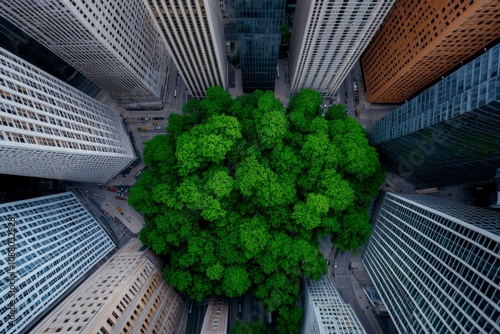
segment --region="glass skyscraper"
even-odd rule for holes
[[[376,211],[376,220],[371,238],[363,256],[363,261],[370,276],[389,311],[391,317],[400,333],[500,333],[500,213],[470,206],[460,203],[423,195],[401,195],[386,193]]]
[[[235,0],[234,3],[236,11],[238,48],[242,74],[242,84],[244,92],[251,92],[257,89],[266,90],[274,90],[276,76],[277,74],[277,63],[279,47],[281,40],[282,27],[285,10],[285,0]]]
[[[389,171],[399,175],[419,188],[449,186],[491,180],[500,164],[500,79],[499,75],[500,65],[500,45],[497,45],[479,57],[462,67],[375,123],[368,130],[370,141],[379,150],[382,161]]]
[[[25,333],[53,304],[84,277],[91,268],[116,246],[99,224],[73,193],[66,193],[7,203],[0,205],[0,246],[2,250],[0,256],[0,333],[13,334]],[[13,254],[7,254],[8,245],[15,249]],[[14,228],[18,231],[13,236],[11,232]],[[15,296],[10,295],[9,291],[15,291]],[[15,325],[9,322],[15,317]],[[11,308],[13,301],[15,306]]]

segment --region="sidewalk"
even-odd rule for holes
[[[366,294],[363,289],[365,287],[374,286],[361,260],[364,247],[356,255],[355,251],[351,251],[351,282],[357,302],[362,309],[362,311],[365,316],[371,324],[373,329],[377,330],[380,333],[384,333],[383,332],[374,314],[374,310],[367,298]]]

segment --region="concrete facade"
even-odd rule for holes
[[[164,1],[154,0],[148,0],[153,15],[156,19],[166,44],[180,75],[184,80],[190,95],[196,98],[204,98],[206,89],[211,86],[219,85],[225,89],[227,88],[227,74],[226,51],[222,21],[221,10],[218,1],[208,0],[184,0],[180,1],[168,0]]]
[[[180,296],[174,289],[163,282],[162,267],[157,258],[137,239],[132,239],[97,271],[34,328],[31,333],[98,333],[102,334],[119,333],[175,333],[181,317],[186,311],[185,303]]]
[[[0,166],[0,173],[87,182],[105,183],[112,178],[136,158],[121,117],[118,113],[59,80],[31,65],[27,62],[5,51],[0,49],[0,152],[2,159]]]
[[[228,331],[227,327],[228,322],[229,308],[229,299],[222,297],[212,297],[208,302],[208,306],[203,323],[203,325],[200,334],[226,334]]]
[[[355,314],[350,305],[346,304],[328,276],[324,276],[319,281],[309,280],[305,280],[304,295],[304,318],[302,334],[325,334],[332,333],[355,334],[367,334]]]
[[[324,98],[333,96],[368,44],[385,17],[395,0],[373,1],[361,1],[353,0],[347,1],[299,0],[296,6],[290,53],[291,79],[291,91],[293,95],[305,88],[311,88],[321,93]]]
[[[119,4],[110,0],[99,1],[49,0],[40,1],[34,0],[25,1],[8,0],[0,2],[2,15],[97,84],[115,98],[123,103],[149,103],[162,106],[165,92],[165,84],[168,61],[168,54],[160,33],[154,24],[154,18],[149,15],[146,4],[142,1],[133,1]]]

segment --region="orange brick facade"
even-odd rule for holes
[[[401,102],[412,97],[419,91],[500,37],[500,0],[399,0],[394,5],[361,59],[366,87],[366,99],[371,102]]]

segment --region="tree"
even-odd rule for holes
[[[288,24],[284,24],[282,25],[281,44],[285,45],[289,45],[290,43],[291,37],[291,33]]]
[[[232,59],[232,63],[237,65],[241,62],[240,61],[239,48],[233,56]]]
[[[363,129],[354,119],[346,117],[322,117],[320,107],[322,100],[319,94],[307,88],[292,98],[287,109],[269,92],[258,91],[233,100],[221,87],[210,87],[204,100],[192,100],[183,107],[183,115],[170,115],[166,134],[157,136],[145,144],[144,161],[150,167],[131,190],[129,202],[137,211],[144,214],[146,225],[139,235],[141,240],[156,253],[165,257],[164,279],[172,286],[198,301],[214,295],[233,297],[249,292],[270,311],[277,311],[279,333],[295,333],[300,329],[301,311],[295,306],[299,299],[300,277],[319,279],[326,271],[326,263],[319,250],[318,238],[330,234],[339,249],[353,249],[365,242],[370,232],[369,215],[366,208],[377,191],[385,175],[379,163],[377,153],[368,143]],[[342,106],[334,106],[338,114],[346,115]]]
[[[330,120],[334,120],[338,119],[343,120],[347,118],[346,110],[344,105],[342,104],[335,104],[329,108],[325,116],[326,119]]]
[[[231,329],[231,334],[271,334],[271,328],[266,326],[266,325],[263,321],[259,319],[260,320],[256,320],[249,322],[243,322],[239,320],[236,322],[232,330]]]

